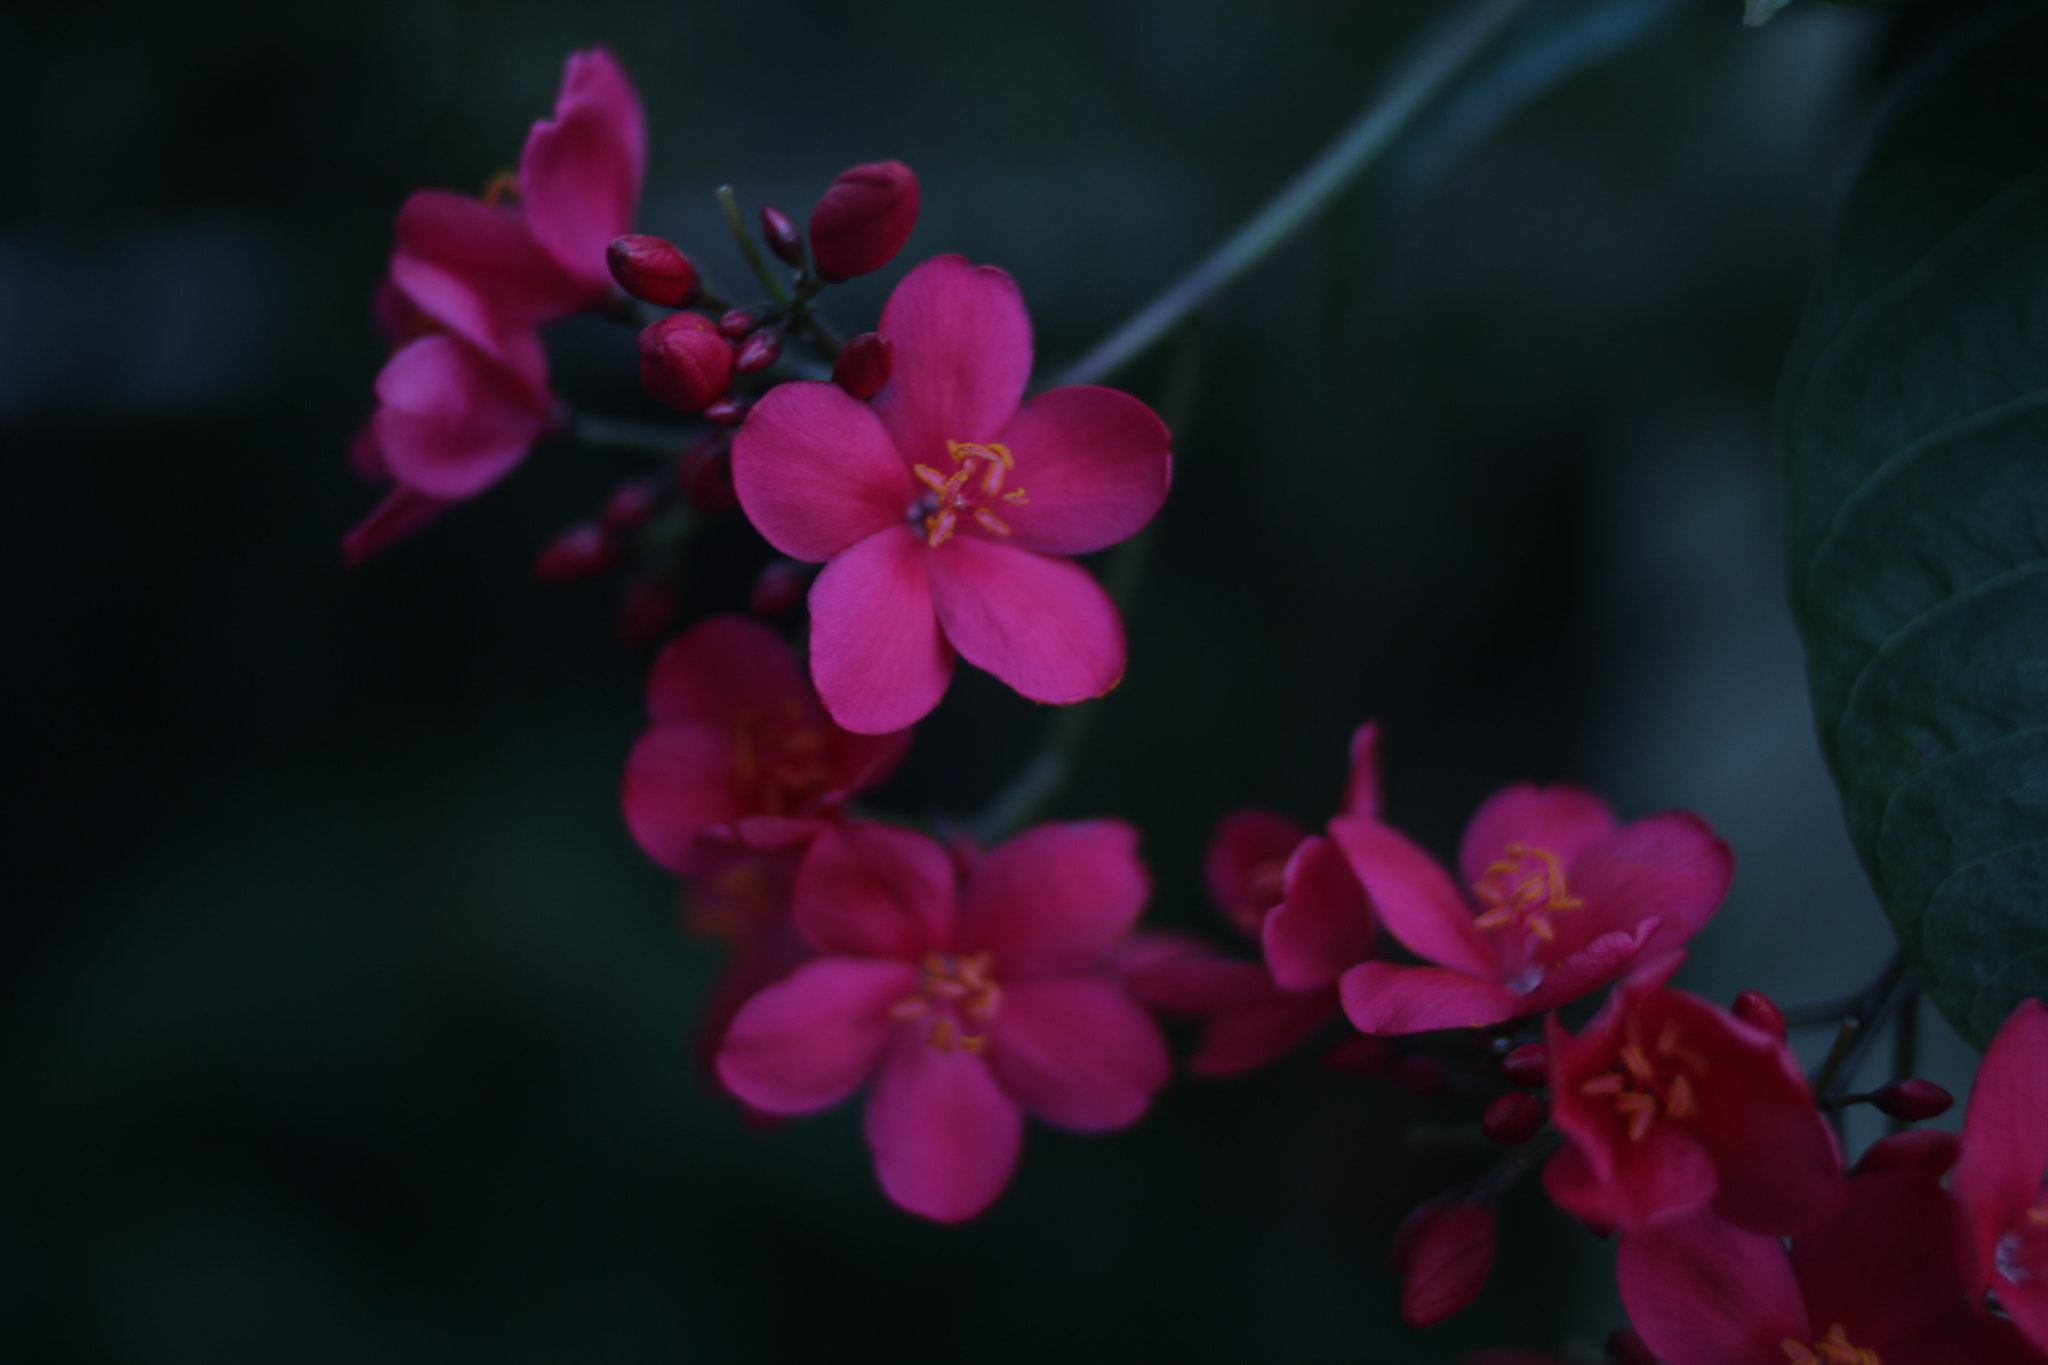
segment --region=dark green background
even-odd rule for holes
[[[1071,358],[1250,213],[1347,118],[1429,4],[1156,0],[990,7],[935,3],[234,5],[0,14],[0,373],[11,832],[0,953],[0,1357],[135,1362],[907,1359],[1448,1360],[1467,1347],[1596,1339],[1617,1322],[1604,1249],[1525,1191],[1507,1206],[1502,1269],[1474,1311],[1421,1336],[1400,1328],[1384,1248],[1405,1211],[1487,1159],[1404,1144],[1408,1123],[1470,1120],[1478,1103],[1320,1071],[1307,1056],[1235,1085],[1176,1084],[1135,1132],[1086,1140],[1034,1129],[1018,1180],[987,1218],[947,1231],[898,1215],[874,1189],[852,1110],[759,1133],[693,1071],[688,1039],[716,954],[679,937],[671,882],[636,852],[615,814],[646,658],[616,644],[617,584],[535,584],[532,555],[636,467],[623,456],[556,445],[421,539],[344,576],[337,538],[374,500],[342,461],[382,355],[366,306],[409,189],[481,187],[549,107],[566,51],[605,41],[639,81],[652,126],[643,221],[739,279],[708,204],[723,179],[798,216],[842,165],[894,155],[919,170],[926,209],[904,262],[955,250],[1018,276],[1048,364]],[[1685,981],[1720,996],[1754,983],[1796,1002],[1850,989],[1886,950],[1817,759],[1780,591],[1767,422],[1771,386],[1869,107],[1923,40],[1900,15],[1797,6],[1762,33],[1741,33],[1730,3],[1690,5],[1637,49],[1543,98],[1455,169],[1422,158],[1364,188],[1214,310],[1202,400],[1178,437],[1177,484],[1131,625],[1131,663],[1059,814],[1122,814],[1142,828],[1160,922],[1221,932],[1199,887],[1199,852],[1220,814],[1256,801],[1319,823],[1334,805],[1351,727],[1381,717],[1391,816],[1442,850],[1486,793],[1522,776],[1594,784],[1624,812],[1697,807],[1736,843],[1738,889]],[[1045,716],[981,678],[963,677],[882,799],[907,813],[972,812],[1029,755]],[[628,333],[581,321],[552,334],[558,386],[591,409],[643,416]],[[735,606],[759,548],[730,524],[692,562],[691,611]],[[833,296],[841,324],[866,327],[901,266]],[[1125,377],[1156,400],[1156,362]]]

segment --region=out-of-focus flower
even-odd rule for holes
[[[1493,1205],[1451,1197],[1425,1204],[1409,1217],[1396,1236],[1392,1258],[1394,1270],[1403,1276],[1401,1316],[1410,1327],[1427,1327],[1448,1318],[1470,1304],[1485,1286],[1497,1248],[1498,1216]]]
[[[1983,1056],[1966,1110],[1952,1186],[1963,1212],[1966,1239],[1973,1252],[1971,1293],[1979,1297],[1990,1290],[2036,1345],[2048,1352],[2048,1185],[2043,1184],[2048,1168],[2048,1006],[2032,999],[2022,1002],[2000,1028]]]

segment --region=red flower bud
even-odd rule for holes
[[[752,613],[762,616],[773,616],[791,608],[802,598],[815,566],[784,558],[770,563],[757,578],[750,595],[748,606]]]
[[[1401,1317],[1410,1327],[1426,1327],[1446,1319],[1470,1304],[1483,1288],[1493,1260],[1497,1239],[1497,1215],[1491,1207],[1459,1201],[1437,1200],[1424,1205],[1413,1213],[1397,1234],[1393,1254],[1394,1269],[1403,1276]]]
[[[691,507],[703,515],[712,516],[728,511],[738,504],[732,479],[728,439],[721,434],[697,443],[684,453],[677,467],[677,478]]]
[[[751,404],[748,400],[729,395],[707,406],[703,414],[706,419],[719,426],[736,427],[742,423]]]
[[[1945,1089],[1925,1079],[1911,1078],[1886,1085],[1872,1095],[1871,1102],[1877,1109],[1891,1117],[1910,1122],[1916,1122],[1937,1117],[1953,1105],[1953,1097]]]
[[[621,619],[621,636],[629,647],[640,648],[651,644],[667,631],[674,618],[678,604],[677,591],[667,578],[648,577],[639,579],[628,585],[622,602]]]
[[[646,328],[640,335],[641,379],[646,390],[656,398],[687,412],[702,412],[729,389],[733,372],[732,348],[706,318],[694,313],[676,313]]]
[[[774,364],[781,354],[782,344],[780,337],[768,331],[758,331],[747,337],[739,346],[735,367],[738,371],[749,373],[765,369]]]
[[[832,374],[833,382],[854,398],[864,400],[870,398],[887,383],[893,367],[893,343],[876,333],[870,332],[855,337],[846,344],[835,361]]]
[[[1360,1035],[1332,1045],[1321,1057],[1321,1065],[1331,1071],[1348,1074],[1373,1074],[1385,1067],[1392,1055],[1392,1049],[1383,1039],[1369,1035]]]
[[[1511,1091],[1500,1096],[1490,1103],[1481,1120],[1482,1131],[1492,1141],[1504,1146],[1517,1146],[1529,1140],[1543,1125],[1547,1114],[1542,1102],[1529,1094],[1519,1091]]]
[[[1516,1048],[1503,1057],[1500,1065],[1503,1076],[1509,1083],[1525,1089],[1539,1089],[1548,1083],[1547,1074],[1548,1056],[1542,1045],[1531,1043]]]
[[[633,480],[618,486],[607,503],[600,520],[605,535],[615,538],[629,534],[646,523],[658,505],[659,494],[657,486],[650,480]]]
[[[1606,1352],[1610,1365],[1659,1365],[1657,1358],[1640,1336],[1630,1329],[1624,1328],[1613,1331],[1606,1343]]]
[[[614,278],[626,293],[645,302],[671,307],[687,305],[702,292],[695,267],[680,250],[665,240],[648,235],[626,235],[614,239],[606,249],[607,264]]]
[[[727,339],[736,342],[743,340],[753,331],[756,324],[753,314],[748,310],[735,308],[722,314],[717,323],[717,331]]]
[[[779,259],[792,266],[802,266],[802,240],[789,217],[773,207],[763,206],[760,211],[763,236],[770,249]]]
[[[1730,1012],[1739,1020],[1768,1033],[1781,1042],[1786,1038],[1787,1030],[1783,1013],[1767,996],[1756,990],[1745,990],[1736,997]]]
[[[572,526],[555,538],[543,551],[533,566],[534,576],[544,580],[563,581],[592,577],[608,570],[618,561],[617,550],[608,540],[603,530],[594,523],[584,522]]]
[[[835,282],[870,273],[885,266],[903,248],[915,225],[920,198],[917,177],[902,162],[888,161],[855,166],[840,174],[815,207],[808,226],[815,268],[822,278]]]

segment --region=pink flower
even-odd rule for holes
[[[1545,1022],[1553,1121],[1568,1141],[1543,1171],[1546,1189],[1561,1208],[1600,1229],[1634,1229],[1675,1210],[1704,1207],[1739,1227],[1771,1235],[1802,1233],[1830,1215],[1840,1191],[1841,1159],[1833,1134],[1815,1107],[1806,1083],[1784,1042],[1688,994],[1664,989],[1653,981],[1623,982],[1582,1034],[1569,1036],[1553,1017]]]
[[[1837,1212],[1822,1226],[1793,1238],[1789,1251],[1777,1237],[1736,1227],[1703,1210],[1672,1216],[1624,1238],[1617,1263],[1621,1295],[1635,1328],[1658,1356],[1674,1365],[2036,1365],[2043,1359],[2009,1323],[1971,1310],[1956,1253],[1958,1225],[1953,1201],[1925,1171],[1895,1170],[1851,1178]]]
[[[403,488],[444,503],[473,496],[508,473],[554,424],[554,408],[539,340],[530,334],[507,347],[515,363],[505,363],[449,333],[432,333],[409,343],[392,356],[378,376],[376,388],[380,406],[372,420],[375,443],[389,476]]]
[[[1679,950],[1718,908],[1732,877],[1732,855],[1700,818],[1686,811],[1655,815],[1619,828],[1604,803],[1577,788],[1521,785],[1499,792],[1480,808],[1465,832],[1458,859],[1470,901],[1430,855],[1370,815],[1334,818],[1330,831],[1392,936],[1436,967],[1365,962],[1344,973],[1342,991],[1346,1013],[1364,1033],[1391,1034],[1488,1025],[1561,1006],[1587,994],[1632,967]]]
[[[648,855],[677,874],[696,876],[717,868],[729,850],[774,851],[803,845],[835,818],[848,795],[882,779],[901,757],[911,738],[908,731],[881,736],[851,735],[822,714],[790,650],[770,628],[745,618],[724,615],[703,622],[668,645],[657,659],[647,687],[652,726],[637,742],[628,761],[622,801],[627,825]]]
[[[2038,1347],[2048,1351],[2048,1187],[2043,1178],[2048,1171],[2048,1006],[2029,998],[2006,1019],[1983,1056],[1966,1112],[1952,1186],[1965,1216],[1965,1234],[1973,1254],[1973,1296],[1995,1289],[1999,1302]]]
[[[1283,871],[1282,901],[1262,919],[1261,934],[1266,960],[1277,983],[1294,991],[1322,991],[1334,987],[1347,970],[1375,955],[1375,916],[1367,893],[1337,845],[1318,835],[1302,840],[1290,855]],[[1351,763],[1338,819],[1377,820],[1380,807],[1377,726],[1369,722],[1355,730],[1350,745]]]
[[[1108,959],[1141,910],[1149,884],[1135,853],[1135,831],[1118,822],[1041,825],[992,850],[965,874],[941,844],[910,831],[875,825],[838,826],[818,836],[798,873],[792,908],[797,928],[822,955],[748,1001],[728,1029],[716,1066],[723,1081],[743,1101],[775,1114],[808,1113],[836,1104],[871,1077],[864,1125],[883,1190],[899,1207],[939,1221],[959,1221],[980,1212],[1001,1192],[1018,1158],[1024,1110],[1059,1126],[1088,1132],[1122,1127],[1138,1119],[1169,1074],[1166,1047],[1150,1017],[1126,995]]]
[[[1095,579],[1065,557],[1102,548],[1131,536],[1159,510],[1170,481],[1169,434],[1149,408],[1124,393],[1096,387],[1064,387],[1022,402],[1032,363],[1031,327],[1015,284],[1006,273],[949,256],[925,262],[908,273],[886,304],[878,329],[895,356],[889,380],[869,405],[822,381],[787,383],[772,389],[749,413],[732,450],[733,481],[747,515],[775,547],[796,559],[827,564],[810,591],[812,672],[826,709],[847,729],[874,734],[909,725],[931,711],[948,685],[957,652],[1033,700],[1065,704],[1104,694],[1122,677],[1126,649],[1118,611]]]
[[[570,56],[552,118],[534,123],[522,154],[515,186],[493,194],[488,202],[440,190],[421,190],[409,198],[398,218],[399,245],[392,263],[392,281],[421,313],[491,356],[515,365],[514,347],[538,326],[600,301],[614,290],[605,252],[609,243],[630,230],[645,167],[645,117],[630,81],[611,53],[599,48]]]

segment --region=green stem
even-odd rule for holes
[[[770,267],[746,227],[740,211],[734,187],[728,184],[719,187],[715,195],[730,230],[748,266],[778,307],[787,307],[791,300],[789,288]]]
[[[1152,347],[1189,313],[1265,259],[1275,248],[1318,216],[1353,179],[1374,163],[1532,0],[1476,0],[1426,35],[1348,128],[1264,208],[1204,260],[1067,369],[1058,385],[1098,383]]]

